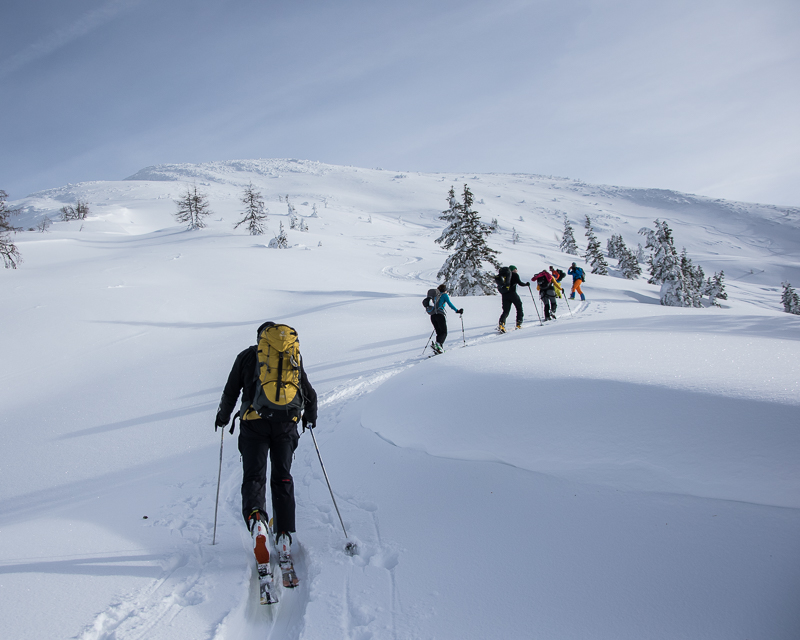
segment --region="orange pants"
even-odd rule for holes
[[[571,291],[571,296],[573,296],[573,298],[576,292],[580,294],[583,299],[584,295],[581,289],[581,286],[582,280],[578,279],[576,279],[573,283]]]

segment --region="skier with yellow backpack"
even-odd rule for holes
[[[287,325],[267,322],[258,327],[258,342],[238,354],[225,385],[215,421],[215,430],[228,424],[240,394],[243,399],[237,414],[240,419],[239,449],[243,462],[242,497],[242,514],[253,536],[259,573],[269,570],[269,553],[266,546],[269,520],[266,508],[266,474],[268,457],[271,464],[270,487],[276,546],[279,550],[285,587],[297,586],[297,579],[291,562],[290,549],[295,526],[295,503],[293,479],[291,473],[292,458],[299,441],[298,424],[313,429],[317,419],[317,396],[304,370],[297,332]],[[265,596],[262,587],[262,603]]]

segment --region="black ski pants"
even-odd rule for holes
[[[299,440],[296,422],[275,422],[259,419],[241,421],[238,447],[242,457],[243,469],[243,477],[241,490],[242,500],[242,511],[246,524],[250,513],[256,508],[266,514],[266,477],[268,456],[271,464],[270,489],[275,532],[295,532],[295,504],[293,479],[291,473],[292,458]]]
[[[442,314],[431,314],[431,322],[434,328],[436,337],[436,341],[439,345],[443,345],[446,339],[448,330],[447,329],[446,317]]]
[[[556,296],[545,295],[541,297],[544,310],[544,316],[545,320],[551,319],[551,315],[554,316],[557,308]]]
[[[524,315],[521,300],[517,292],[515,291],[512,293],[502,293],[502,312],[499,321],[500,324],[504,324],[510,312],[512,303],[516,311],[516,323],[521,325]]]

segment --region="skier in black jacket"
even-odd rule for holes
[[[521,300],[516,290],[517,285],[530,287],[530,283],[526,282],[522,282],[517,272],[516,266],[511,265],[507,268],[509,273],[506,278],[503,268],[500,272],[500,276],[503,282],[498,284],[502,299],[502,312],[499,320],[498,331],[505,332],[505,322],[510,312],[513,303],[516,313],[516,328],[521,328],[524,315]]]
[[[317,396],[307,377],[300,358],[301,390],[304,400],[304,412],[273,410],[265,415],[259,415],[250,406],[256,394],[257,376],[257,348],[254,344],[238,354],[223,391],[215,422],[215,430],[228,424],[240,393],[242,394],[238,447],[242,457],[243,475],[241,491],[243,516],[249,528],[253,525],[251,519],[257,513],[258,517],[268,521],[265,502],[267,459],[268,455],[271,463],[270,485],[276,537],[295,532],[295,503],[293,479],[291,475],[292,457],[300,439],[297,428],[298,421],[302,421],[303,428],[314,428],[317,418]],[[265,323],[258,328],[258,336],[269,323]]]

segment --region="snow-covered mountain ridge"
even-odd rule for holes
[[[703,199],[670,192],[601,187],[559,178],[519,175],[398,172],[277,160],[147,168],[136,179],[66,185],[15,202],[24,212],[13,221],[30,229],[79,197],[91,206],[87,219],[53,223],[47,232],[25,231],[14,236],[24,259],[19,269],[0,271],[3,366],[0,381],[4,443],[0,457],[0,610],[7,637],[125,640],[273,637],[292,640],[518,638],[798,638],[800,495],[800,317],[781,312],[780,281],[800,281],[797,210]],[[558,320],[541,326],[531,294],[523,288],[524,329],[500,337],[494,332],[501,306],[498,296],[457,298],[464,320],[450,313],[445,355],[427,360],[431,324],[420,303],[447,254],[436,244],[448,189],[469,183],[483,220],[498,219],[499,230],[488,240],[526,279],[544,267],[584,261],[558,251],[565,213],[585,247],[581,224],[588,213],[603,244],[615,232],[634,246],[656,218],[669,221],[677,243],[709,273],[724,268],[729,298],[720,309],[661,307],[656,286],[612,275],[587,275],[586,302],[559,300]],[[319,444],[349,535],[360,544],[358,556],[345,556],[343,535],[309,435],[302,435],[293,468],[298,503],[297,564],[302,584],[270,611],[256,603],[248,538],[239,512],[241,469],[235,438],[212,430],[220,392],[236,354],[253,342],[256,326],[270,318],[297,328],[309,378],[320,395]],[[252,181],[269,207],[268,236],[251,236],[233,226],[242,218],[241,189]],[[190,231],[175,222],[175,199],[192,186],[209,195],[208,228]],[[269,238],[290,221],[286,196],[310,231],[288,230],[290,250],[267,249]],[[217,545],[211,545],[220,444],[223,448]]]

